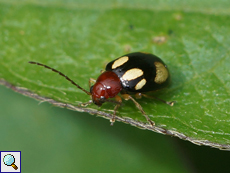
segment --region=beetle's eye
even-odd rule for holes
[[[100,102],[103,103],[105,102],[106,98],[103,96],[100,97]]]
[[[97,106],[101,106],[106,100],[106,98],[102,96],[103,97],[93,99],[94,104],[99,105]]]

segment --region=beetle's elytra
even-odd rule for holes
[[[120,107],[122,100],[118,94],[120,93],[122,97],[126,100],[132,100],[136,106],[142,113],[150,124],[153,125],[155,124],[147,115],[140,105],[131,95],[135,94],[139,99],[141,96],[150,97],[142,92],[154,91],[163,88],[169,84],[170,78],[169,72],[167,67],[161,59],[154,55],[146,53],[136,52],[134,53],[126,54],[112,61],[107,64],[105,72],[100,75],[97,80],[90,78],[89,83],[90,87],[90,91],[85,90],[68,77],[59,71],[48,66],[40,63],[32,61],[28,63],[40,65],[44,67],[50,69],[55,72],[58,73],[87,94],[90,95],[92,100],[91,100],[83,105],[87,105],[93,103],[100,106],[105,102],[112,102],[116,103],[114,110],[113,118],[111,120],[111,125],[115,122],[116,114],[117,109]],[[163,100],[155,98],[173,107],[174,102],[167,102]],[[111,101],[110,98],[115,98],[115,100]],[[91,86],[92,82],[95,84]]]

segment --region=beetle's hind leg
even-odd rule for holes
[[[145,115],[146,120],[153,126],[156,124],[152,121],[150,119],[141,106],[133,97],[128,94],[122,94],[122,97],[126,100],[130,100],[131,99],[139,110],[140,110],[143,115],[144,117]]]
[[[147,98],[155,99],[164,103],[170,106],[173,106],[176,101],[166,101],[157,97],[151,96],[145,94],[139,93],[138,93],[134,96],[138,95],[138,97],[139,99],[142,95],[143,96]]]

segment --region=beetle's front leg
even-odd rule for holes
[[[115,98],[115,99],[117,103],[114,109],[114,113],[112,119],[110,119],[111,125],[112,126],[115,121],[116,116],[116,112],[117,110],[120,106],[122,102],[122,100],[120,96],[116,95]]]

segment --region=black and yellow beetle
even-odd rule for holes
[[[114,110],[113,118],[111,120],[111,125],[115,122],[116,112],[120,106],[122,101],[121,97],[117,95],[120,93],[122,97],[126,100],[132,100],[145,117],[148,122],[152,125],[156,124],[152,121],[150,119],[142,108],[140,104],[130,95],[134,94],[138,98],[142,97],[140,96],[150,97],[142,92],[154,91],[163,88],[169,84],[170,77],[169,72],[167,67],[161,59],[154,55],[146,53],[136,52],[134,53],[126,54],[108,63],[106,67],[106,71],[99,76],[97,80],[91,79],[89,81],[90,88],[90,92],[89,92],[81,87],[68,77],[59,71],[48,66],[37,62],[30,62],[28,63],[40,65],[44,67],[50,69],[55,72],[58,73],[87,94],[90,95],[92,100],[82,105],[87,105],[93,103],[100,106],[105,102],[112,102],[116,103]],[[167,102],[158,98],[155,98],[173,107],[174,102]],[[91,85],[92,81],[96,83],[92,87]],[[109,100],[109,98],[115,98],[115,100]]]

